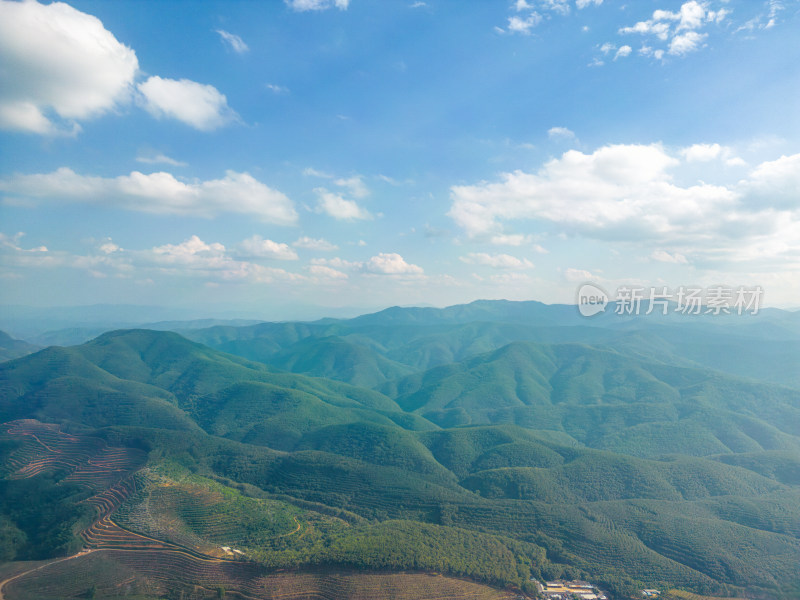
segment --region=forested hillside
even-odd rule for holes
[[[225,576],[232,590],[278,569],[435,572],[535,595],[534,579],[581,578],[596,582],[618,598],[635,597],[643,587],[781,599],[797,598],[800,585],[800,390],[732,375],[683,357],[644,351],[643,329],[558,325],[525,327],[501,320],[529,307],[499,304],[497,321],[459,322],[477,315],[488,319],[490,304],[448,311],[399,309],[347,322],[265,324],[195,330],[191,336],[250,357],[234,356],[169,331],[114,330],[80,346],[50,348],[0,364],[0,416],[4,462],[1,553],[6,560],[38,560],[75,553],[84,543],[98,551],[181,553],[239,565]],[[97,452],[131,454],[117,480],[91,475]],[[89,499],[107,486],[120,490],[97,522]],[[9,585],[28,594],[36,594],[36,579],[26,575]],[[658,323],[662,342],[674,334],[671,324]]]

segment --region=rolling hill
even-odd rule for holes
[[[33,560],[63,555],[80,546],[82,527],[91,540],[124,540],[143,553],[97,548],[143,586],[155,576],[146,564],[176,559],[175,548],[186,548],[187,568],[214,590],[213,580],[243,592],[283,568],[300,569],[311,582],[320,573],[393,571],[436,572],[533,594],[530,578],[589,578],[621,599],[644,587],[687,588],[697,592],[789,600],[800,588],[800,391],[733,375],[647,351],[643,332],[578,325],[525,327],[501,321],[548,308],[500,305],[498,322],[456,322],[478,315],[485,319],[491,306],[483,304],[438,315],[435,309],[389,311],[360,321],[219,326],[193,332],[231,350],[251,341],[273,357],[270,365],[208,347],[170,331],[124,330],[108,332],[80,346],[51,348],[0,364],[0,422],[32,422],[77,439],[143,454],[135,475],[136,484],[102,524],[85,530],[92,516],[80,507],[81,490],[64,482],[64,467],[46,462],[29,477],[4,479],[6,503],[0,509],[3,551]],[[17,506],[26,494],[46,499],[54,541],[31,529],[30,516]],[[0,438],[7,474],[41,459],[11,434]],[[233,568],[219,552],[222,546],[241,549],[248,557]],[[36,576],[17,578],[9,590],[36,590]],[[212,575],[200,575],[202,560],[219,561]],[[91,553],[86,568],[99,574],[101,555]],[[681,333],[662,321],[660,341]],[[363,378],[363,387],[319,375]],[[54,565],[47,586],[69,575]],[[38,545],[19,546],[20,532]],[[513,340],[515,330],[538,339]]]

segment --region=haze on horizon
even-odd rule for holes
[[[40,306],[131,304],[260,313],[266,318],[345,307],[367,311],[394,305],[450,305],[487,297],[573,304],[578,284],[593,280],[612,292],[617,286],[762,286],[765,306],[797,307],[800,294],[800,88],[800,1],[689,0],[628,3],[611,0],[562,0],[477,3],[341,0],[169,3],[75,1],[52,3],[0,1],[0,10],[0,199],[0,304]]]

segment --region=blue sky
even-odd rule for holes
[[[0,303],[42,305],[107,303],[153,304],[283,319],[347,306],[368,309],[397,304],[450,304],[488,297],[572,303],[579,283],[592,280],[604,286],[761,285],[766,305],[797,307],[800,281],[800,1],[541,0],[485,2],[322,0],[255,2],[0,2]]]

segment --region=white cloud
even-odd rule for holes
[[[348,190],[353,197],[358,198],[362,198],[368,196],[370,192],[364,183],[360,175],[356,175],[348,178],[335,179],[334,183],[339,186],[344,187]]]
[[[100,20],[62,3],[43,5],[36,2],[20,2],[0,1],[0,84],[0,128],[48,134],[78,131],[77,121],[88,119],[112,110],[128,99],[133,81],[138,69],[138,61],[134,51],[121,43],[105,28]]]
[[[122,250],[122,248],[115,244],[110,240],[108,240],[99,246],[98,249],[105,254],[111,254]]]
[[[531,269],[534,265],[527,259],[522,259],[506,254],[469,253],[465,256],[460,257],[460,260],[465,263],[491,267],[497,269]]]
[[[223,42],[234,51],[239,54],[243,54],[249,51],[249,48],[240,36],[231,33],[224,30],[215,30],[220,36]]]
[[[310,265],[307,270],[314,276],[329,279],[340,280],[349,279],[347,274],[333,268],[321,265]]]
[[[298,256],[296,252],[285,243],[280,243],[267,239],[263,239],[261,236],[255,235],[242,241],[240,247],[242,255],[249,257],[279,260],[297,260]]]
[[[326,10],[334,7],[340,10],[346,10],[349,5],[349,0],[285,0],[285,3],[293,10],[298,12]]]
[[[695,0],[692,0],[683,4],[680,9],[680,22],[678,25],[678,30],[688,29],[693,30],[701,27],[706,19],[706,8]]]
[[[800,154],[762,163],[743,180],[714,185],[703,183],[677,185],[672,176],[688,164],[669,154],[658,144],[646,146],[626,145],[605,146],[588,155],[572,150],[544,164],[535,174],[518,171],[502,174],[498,181],[451,187],[452,204],[448,215],[474,239],[502,235],[503,224],[510,221],[533,220],[557,233],[628,242],[669,244],[673,250],[687,258],[698,253],[710,260],[730,259],[771,261],[797,259],[800,247]]]
[[[582,9],[592,4],[598,6],[602,4],[603,0],[576,0],[576,5],[578,9]]]
[[[319,251],[329,252],[337,250],[339,247],[323,239],[317,239],[303,236],[291,244],[295,247]]]
[[[619,48],[615,54],[614,59],[615,61],[619,58],[626,57],[630,55],[632,51],[632,47],[628,45],[624,45]]]
[[[508,18],[508,30],[513,33],[519,33],[524,35],[528,35],[531,29],[540,23],[542,19],[541,15],[535,12],[533,12],[525,18],[521,18],[517,16],[512,16]]]
[[[731,166],[745,166],[746,164],[743,159],[734,156],[733,150],[729,147],[716,143],[712,144],[696,144],[680,150],[680,155],[688,162],[708,162],[716,160],[724,160],[726,165]]]
[[[599,277],[592,273],[590,271],[572,268],[567,268],[564,272],[564,276],[567,281],[575,283],[589,281],[600,281]]]
[[[225,259],[226,250],[225,246],[219,243],[206,244],[198,236],[194,235],[180,244],[167,244],[153,248],[152,253],[156,260],[164,264],[199,265],[207,268],[215,266]]]
[[[318,197],[318,202],[317,211],[328,215],[338,220],[364,220],[372,218],[369,212],[362,208],[355,202],[344,198],[324,188],[316,188],[315,191]]]
[[[322,258],[315,258],[310,261],[311,265],[329,266],[337,269],[350,270],[357,270],[362,267],[363,263],[354,261],[348,261],[337,257],[328,259]]]
[[[157,118],[174,118],[202,131],[210,131],[223,126],[236,118],[236,114],[228,107],[226,97],[213,86],[199,83],[187,79],[175,80],[153,76],[136,87],[142,95],[145,109]]]
[[[0,246],[6,247],[17,251],[24,252],[43,253],[48,251],[47,247],[42,245],[34,248],[24,249],[20,246],[21,240],[25,234],[22,232],[19,232],[12,236],[9,236],[3,233],[0,233]]]
[[[611,51],[616,50],[616,45],[613,44],[609,42],[606,42],[600,46],[600,51],[604,54],[608,55]]]
[[[672,38],[669,45],[668,53],[671,55],[681,56],[697,50],[701,47],[708,34],[702,34],[695,31],[688,31]]]
[[[677,253],[672,253],[662,250],[656,250],[650,255],[650,259],[660,262],[678,264],[688,264],[688,260],[683,254]]]
[[[752,205],[761,205],[765,203],[769,206],[800,210],[800,153],[790,156],[782,156],[777,160],[765,162],[756,167],[748,179],[740,183],[748,203]]]
[[[663,59],[665,53],[675,56],[683,56],[701,48],[709,34],[699,31],[711,24],[718,24],[725,19],[730,12],[724,8],[717,10],[710,10],[707,2],[699,2],[695,0],[691,0],[683,3],[677,12],[662,10],[654,10],[651,19],[638,22],[634,25],[620,28],[617,33],[624,34],[652,35],[662,42],[667,42],[666,48],[653,49],[649,46],[643,46],[638,53],[644,56],[652,56],[658,60]]]
[[[570,10],[569,0],[540,0],[542,6],[546,9],[551,10],[562,15],[566,15],[569,14]]]
[[[49,251],[45,247],[29,250],[19,247],[20,234],[10,237],[0,233],[0,251],[4,265],[23,270],[33,268],[71,268],[83,270],[91,277],[100,278],[112,276],[126,278],[136,277],[137,281],[153,283],[153,278],[158,276],[195,278],[205,281],[206,285],[217,285],[220,281],[263,283],[270,283],[278,281],[299,282],[307,280],[305,276],[274,267],[269,267],[245,260],[217,242],[208,243],[194,235],[180,243],[174,244],[169,243],[142,250],[129,250],[121,248],[109,240],[97,247],[95,252],[84,255],[77,255],[62,251]],[[12,269],[10,276],[15,276]]]
[[[416,265],[407,263],[402,256],[396,253],[380,253],[376,256],[373,256],[363,264],[362,269],[365,273],[392,275],[422,275],[423,269]]]
[[[166,164],[179,167],[187,166],[186,162],[179,161],[168,156],[162,153],[147,155],[142,155],[137,157],[135,161],[146,164]]]
[[[329,179],[334,178],[331,174],[317,170],[311,167],[306,167],[303,171],[303,175],[306,176]]]
[[[621,28],[618,33],[625,34],[637,33],[640,34],[650,34],[654,35],[661,40],[665,40],[668,38],[670,29],[670,24],[656,20],[650,20],[646,21],[638,22],[635,25]],[[656,13],[662,12],[664,11],[656,11]]]
[[[127,106],[137,88],[142,105],[154,116],[175,118],[204,131],[215,129],[237,117],[217,88],[184,79],[176,80],[153,77],[135,86],[139,65],[135,51],[119,42],[100,20],[60,2],[44,5],[32,0],[21,2],[0,0],[0,101],[0,128],[49,135],[79,133],[81,122]]]
[[[560,127],[556,126],[558,127],[553,127],[548,130],[548,138],[561,141],[574,140],[576,137],[575,133],[569,129],[565,127]]]
[[[312,266],[320,266],[338,270],[347,271],[369,275],[422,276],[423,268],[406,262],[402,256],[396,253],[381,253],[364,261],[349,261],[337,257],[328,259],[318,258],[310,260]]]
[[[303,276],[280,269],[261,265],[231,256],[225,246],[220,243],[206,243],[194,234],[191,238],[179,244],[168,244],[154,247],[150,250],[130,252],[130,259],[137,268],[155,268],[163,273],[173,275],[202,277],[230,281],[244,280],[259,283],[268,283],[278,280],[303,280]]]
[[[290,225],[296,222],[297,214],[290,199],[280,192],[270,188],[247,173],[228,171],[223,179],[185,182],[166,172],[146,174],[137,171],[114,178],[106,178],[80,175],[66,167],[47,174],[16,175],[0,180],[0,191],[5,192],[6,200],[17,198],[50,202],[67,201],[93,204],[159,214],[179,214],[209,217],[223,213],[233,213],[253,215],[264,221],[281,225]]]

